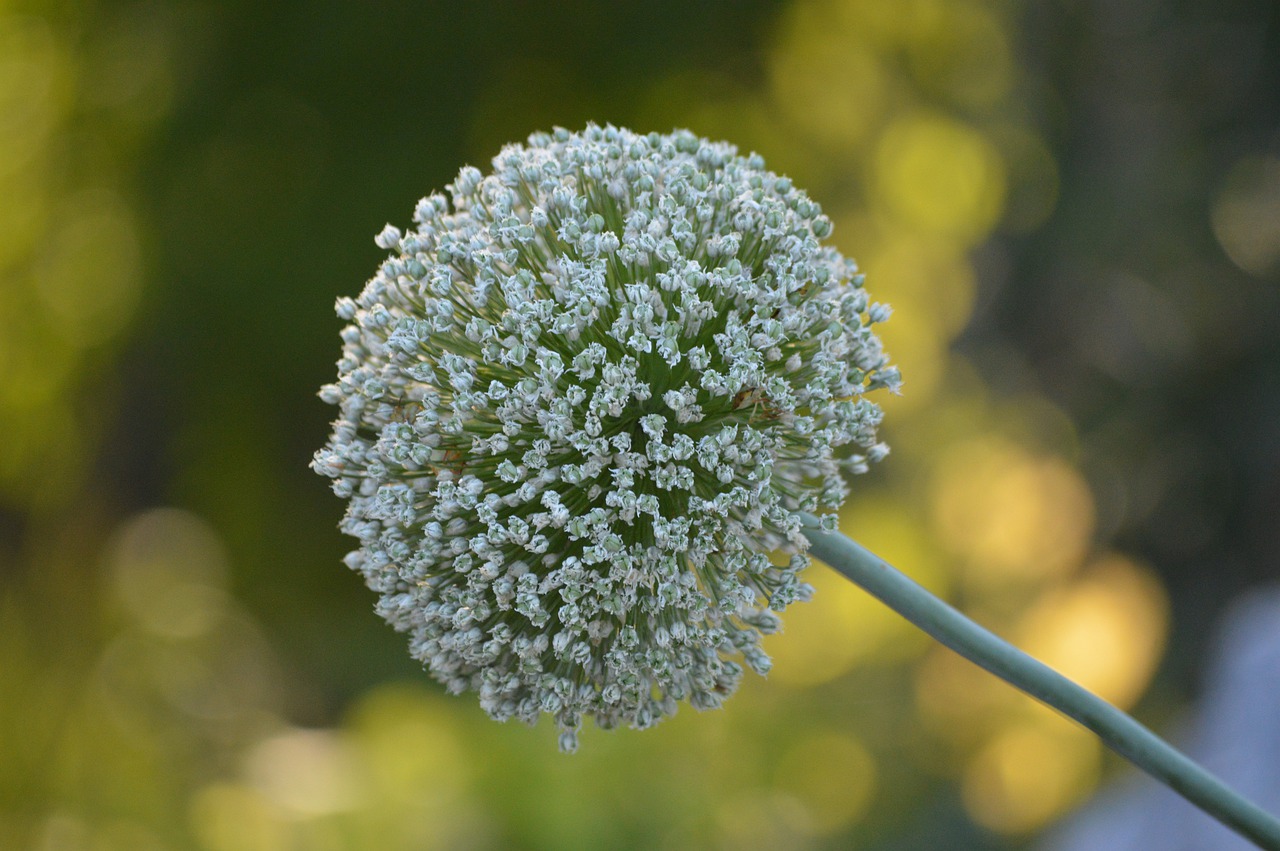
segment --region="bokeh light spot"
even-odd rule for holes
[[[1160,656],[1167,628],[1167,602],[1160,583],[1150,571],[1119,555],[1111,554],[1091,566],[1082,577],[1061,588],[1054,589],[1027,613],[1019,628],[1019,645],[1033,656],[1113,704],[1127,709],[1135,702],[1149,682]]]
[[[916,698],[922,722],[937,735],[951,744],[965,748],[974,747],[995,729],[1004,725],[1006,712],[1016,704],[1018,693],[1001,680],[966,659],[939,645],[930,652],[919,669],[916,684]]]
[[[773,100],[796,128],[813,141],[826,147],[847,150],[859,143],[880,123],[886,86],[885,75],[876,52],[863,42],[856,32],[848,31],[825,10],[803,3],[792,7],[779,48],[769,57]]]
[[[800,817],[793,826],[802,832],[822,835],[831,834],[855,822],[866,810],[872,799],[875,787],[876,771],[874,760],[864,747],[851,736],[835,732],[817,732],[806,735],[784,754],[776,769],[775,786],[801,804],[795,815]]]
[[[0,15],[0,176],[21,170],[43,146],[69,107],[73,93],[72,72],[68,58],[48,25],[39,17]]]
[[[716,813],[719,842],[716,847],[727,849],[742,849],[746,851],[786,851],[811,847],[811,842],[792,827],[791,823],[803,817],[798,802],[790,795],[771,793],[761,788],[723,795],[720,799]]]
[[[1037,456],[1020,447],[996,438],[979,438],[956,445],[947,452],[935,471],[932,506],[935,528],[942,542],[967,560],[970,569],[966,578],[978,584],[1000,583],[1011,579],[1037,580],[1060,575],[1078,566],[1089,546],[1094,527],[1094,508],[1091,494],[1081,475],[1063,460],[1050,456]]]
[[[5,203],[0,205],[0,274],[4,274],[23,260],[46,225],[49,211],[47,177],[43,169],[33,165],[27,168],[0,175],[0,197],[5,198]],[[9,293],[11,299],[20,285],[16,282],[0,281],[0,292]],[[0,146],[0,163],[8,159],[4,149]]]
[[[283,811],[298,817],[309,818],[353,809],[361,804],[365,787],[359,769],[359,762],[354,750],[341,734],[332,731],[295,729],[280,733],[258,743],[247,757],[247,774],[256,789]]]
[[[1064,812],[1081,798],[1096,780],[1100,765],[1100,746],[1088,732],[1056,722],[1052,728],[1030,723],[1004,730],[971,761],[962,781],[962,795],[967,810],[977,823],[1002,833],[1017,834],[1037,829]]]
[[[145,127],[164,117],[169,108],[173,93],[172,64],[173,35],[167,16],[150,9],[150,13],[122,14],[106,26],[88,52],[84,85],[86,101],[98,108],[110,110],[127,122]]]
[[[447,802],[457,796],[455,791],[468,781],[470,763],[462,748],[456,723],[438,697],[421,688],[396,684],[376,689],[363,697],[352,713],[349,725],[356,743],[362,751],[372,781],[380,794],[395,798],[426,797]],[[441,778],[449,778],[450,782],[441,784]]]
[[[51,237],[52,243],[38,276],[38,292],[64,338],[73,345],[87,347],[106,341],[116,335],[131,317],[140,293],[139,247],[132,215],[122,199],[110,192],[90,190],[68,204],[64,222]]]
[[[881,136],[874,163],[874,182],[879,200],[890,214],[905,226],[975,242],[989,233],[1002,214],[1005,191],[1005,170],[999,155],[993,147],[977,130],[954,119],[935,114],[913,113],[896,119]]]
[[[293,847],[290,828],[278,809],[253,788],[238,784],[216,783],[201,789],[191,802],[190,817],[193,830],[202,847],[208,851],[284,851]]]
[[[1280,159],[1249,157],[1241,160],[1232,168],[1211,210],[1213,232],[1224,251],[1237,266],[1254,276],[1265,277],[1280,274]]]
[[[992,106],[1009,92],[1013,81],[1014,64],[1004,24],[991,9],[974,2],[955,2],[951,0],[912,3],[914,11],[912,37],[907,44],[911,67],[922,88],[941,95],[961,107],[979,108]]]
[[[147,629],[170,638],[190,638],[205,632],[216,620],[223,608],[226,558],[222,542],[213,528],[196,515],[180,509],[165,508],[152,510],[136,516],[126,523],[117,534],[109,555],[109,563],[117,594],[128,613]]]
[[[924,239],[901,233],[886,236],[877,246],[861,255],[860,260],[874,284],[877,297],[891,304],[896,311],[893,318],[881,331],[897,323],[903,314],[927,316],[948,336],[958,334],[968,323],[972,313],[977,289],[975,274],[961,247],[942,240]]]

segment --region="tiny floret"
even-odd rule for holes
[[[350,503],[341,528],[360,543],[346,560],[379,596],[377,612],[409,636],[410,652],[453,693],[472,691],[495,720],[555,718],[563,750],[574,750],[584,717],[606,728],[651,726],[686,701],[699,710],[717,707],[738,685],[745,667],[764,675],[772,665],[759,640],[782,626],[776,613],[813,592],[799,577],[807,563],[800,513],[837,510],[848,493],[848,478],[888,452],[876,435],[882,412],[865,394],[900,383],[873,329],[890,311],[867,297],[855,264],[823,241],[833,228],[816,203],[753,156],[682,130],[665,136],[591,125],[578,134],[560,129],[502,149],[488,174],[464,167],[448,191],[419,201],[410,231],[387,225],[375,242],[390,253],[358,298],[338,300],[337,313],[346,323],[337,380],[319,394],[340,410],[330,440],[311,465]],[[768,556],[775,550],[792,554],[782,565]]]

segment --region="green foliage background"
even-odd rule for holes
[[[864,261],[870,290],[899,309],[885,334],[908,379],[904,398],[887,403],[891,458],[860,483],[844,527],[980,618],[1039,650],[1159,728],[1193,698],[1210,631],[1230,598],[1276,576],[1280,524],[1280,13],[1266,0],[1025,3],[1008,0],[794,0],[511,3],[6,0],[0,11],[0,849],[764,848],[993,849],[1026,847],[1116,768],[1063,723],[961,667],[848,590],[817,578],[828,600],[792,609],[775,679],[750,682],[722,713],[681,716],[653,733],[588,734],[577,756],[556,754],[551,730],[493,725],[468,698],[444,698],[371,611],[372,597],[341,564],[340,505],[306,466],[331,417],[315,396],[339,351],[333,298],[358,291],[380,257],[371,237],[388,221],[404,225],[417,198],[535,129],[608,121],[645,130],[683,126],[757,150],[828,208],[840,247]]]

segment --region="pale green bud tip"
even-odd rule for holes
[[[876,436],[881,411],[863,394],[900,383],[872,329],[889,311],[870,302],[854,263],[821,242],[832,230],[817,204],[751,156],[683,131],[664,136],[591,125],[579,134],[560,129],[502,149],[489,175],[464,167],[449,192],[420,200],[409,232],[387,225],[376,241],[391,254],[358,298],[339,300],[336,311],[346,322],[337,380],[320,394],[341,409],[330,440],[312,464],[350,504],[341,528],[361,544],[346,560],[380,596],[377,611],[409,637],[411,653],[453,692],[473,691],[496,719],[555,717],[562,749],[573,750],[584,715],[604,726],[649,727],[687,701],[699,710],[721,705],[748,666],[762,675],[771,665],[758,640],[781,626],[775,613],[813,592],[797,575],[807,564],[799,512],[839,508],[847,493],[846,477],[887,452]],[[771,564],[769,551],[797,552],[785,566]]]

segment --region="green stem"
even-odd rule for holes
[[[1216,819],[1268,851],[1280,851],[1280,820],[1253,804],[1123,712],[988,631],[849,538],[837,532],[822,532],[815,517],[806,516],[805,534],[810,542],[810,552],[947,647],[1097,734],[1106,745]]]

